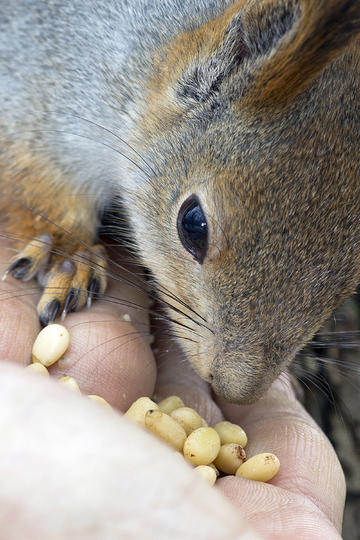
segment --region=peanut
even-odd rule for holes
[[[220,447],[219,453],[214,461],[215,466],[221,471],[227,474],[234,474],[238,469],[242,463],[246,461],[246,455],[244,450],[242,446],[238,444],[234,443],[226,443]]]
[[[140,397],[134,402],[126,412],[124,416],[136,422],[140,425],[145,426],[145,415],[147,411],[155,409],[159,409],[158,405],[148,397]]]
[[[112,409],[111,405],[103,398],[97,395],[88,395],[87,397],[93,401],[99,403],[99,404],[109,408]]]
[[[216,481],[217,475],[214,469],[211,467],[207,465],[200,465],[194,468],[194,470],[198,472],[202,477],[205,481],[206,481],[212,486],[214,485]]]
[[[46,367],[42,364],[37,362],[38,363],[33,363],[25,367],[28,370],[42,375],[49,376],[49,373]]]
[[[171,412],[170,416],[180,424],[184,429],[187,435],[188,435],[193,431],[203,426],[202,420],[203,420],[201,416],[193,409],[189,407],[179,407]]]
[[[80,390],[79,386],[77,382],[73,377],[69,376],[62,376],[58,381],[65,386],[70,390],[78,392],[80,392]]]
[[[182,407],[184,407],[184,403],[180,397],[173,395],[175,396],[170,396],[166,398],[159,402],[158,406],[163,413],[169,414],[176,409]]]
[[[216,424],[214,428],[218,433],[221,441],[221,444],[234,443],[238,444],[244,448],[247,443],[247,437],[245,431],[239,426],[228,421],[223,421]]]

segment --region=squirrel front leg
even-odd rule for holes
[[[34,157],[20,149],[12,149],[11,155],[7,154],[6,159],[0,157],[0,212],[5,225],[7,235],[14,240],[18,251],[4,275],[3,280],[10,273],[17,279],[28,280],[35,276],[44,290],[38,304],[38,311],[41,323],[45,325],[53,321],[60,312],[65,316],[67,312],[76,310],[91,302],[93,296],[105,291],[106,283],[106,254],[104,248],[96,243],[97,230],[99,223],[99,211],[97,203],[87,189],[76,189],[71,178],[45,158]]]

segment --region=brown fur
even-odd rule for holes
[[[183,106],[174,98],[171,90],[176,83],[187,66],[193,62],[204,59],[210,56],[220,47],[224,40],[224,36],[230,21],[238,11],[246,4],[246,0],[240,0],[225,11],[222,15],[202,26],[190,31],[182,33],[175,38],[170,44],[155,55],[154,60],[154,74],[148,84],[146,115],[144,119],[146,129],[151,133],[153,119],[161,120],[161,126],[168,130],[185,111]],[[159,129],[158,123],[155,129]]]
[[[353,292],[360,279],[360,241],[359,108],[359,28],[360,4],[355,2],[266,2],[237,3],[213,24],[180,36],[159,56],[155,76],[150,83],[140,139],[151,145],[156,156],[169,155],[157,181],[163,188],[154,194],[148,186],[141,187],[142,212],[150,214],[149,221],[159,223],[156,233],[148,224],[149,236],[144,232],[144,259],[158,282],[206,317],[206,329],[172,312],[173,318],[191,327],[191,331],[178,327],[175,331],[184,338],[183,346],[196,369],[213,384],[215,391],[232,401],[253,401],[263,392],[344,298]],[[221,82],[219,94],[197,105],[192,98],[180,100],[177,96],[179,81],[195,60],[199,63],[224,45],[227,25],[237,16],[241,20],[248,49],[243,60]],[[203,265],[199,266],[179,243],[176,232],[177,208],[192,192],[199,196],[210,223],[211,245]],[[251,37],[257,22],[266,27],[267,9],[282,4],[289,6],[301,5],[301,15],[288,35],[263,54],[263,61],[251,60]],[[224,112],[214,120],[213,103]],[[222,95],[231,102],[223,105]],[[195,343],[184,339],[195,338]]]
[[[295,97],[310,85],[314,78],[344,50],[356,37],[360,30],[360,19],[358,2],[351,0],[306,0],[301,3],[301,16],[296,29],[272,57],[257,77],[255,88],[251,94],[251,104],[254,108],[279,107]]]
[[[64,172],[56,168],[46,157],[31,153],[28,149],[13,145],[7,147],[2,159],[0,154],[0,173],[2,197],[0,197],[0,212],[6,219],[8,231],[14,234],[14,238],[18,238],[18,245],[20,249],[32,239],[46,232],[52,236],[58,248],[66,253],[70,253],[76,250],[79,244],[85,243],[89,246],[94,240],[94,226],[97,221],[97,215],[92,201],[86,193],[82,194],[74,190]]]

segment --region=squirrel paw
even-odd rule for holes
[[[12,262],[4,274],[3,280],[10,274],[20,280],[27,281],[35,277],[44,289],[37,307],[41,324],[45,326],[54,321],[61,310],[62,321],[68,312],[79,310],[86,305],[90,307],[93,298],[104,292],[106,288],[106,275],[107,265],[105,248],[99,244],[87,249],[81,245],[69,256],[64,256],[53,242],[50,234],[43,234],[25,246]]]

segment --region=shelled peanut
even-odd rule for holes
[[[46,367],[50,366],[60,359],[67,350],[70,343],[70,338],[68,330],[64,326],[57,324],[50,324],[41,330],[36,339],[33,345],[32,352],[32,359],[34,363],[39,362]]]

